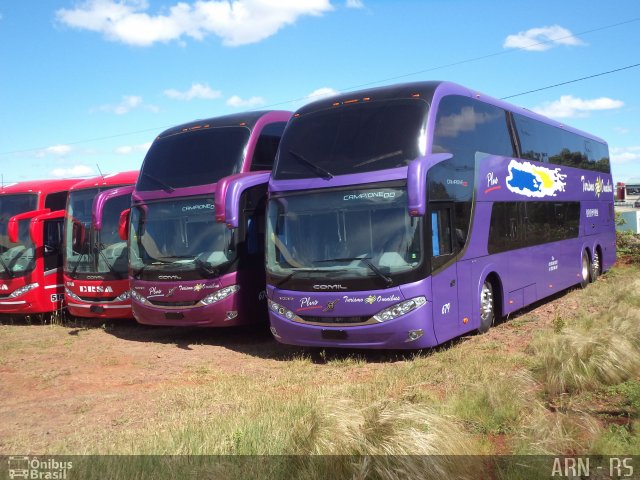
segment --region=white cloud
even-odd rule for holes
[[[309,101],[313,101],[337,95],[340,92],[330,87],[322,87],[315,90],[306,96]]]
[[[144,105],[142,97],[134,95],[126,95],[122,97],[121,103],[104,105],[98,107],[98,110],[119,115],[124,115],[135,109],[142,108],[155,113],[159,111],[158,107],[153,105],[145,104]]]
[[[57,168],[51,171],[51,175],[55,177],[63,178],[68,177],[75,177],[90,176],[94,174],[93,168],[85,165],[76,165],[71,167],[65,168]]]
[[[253,96],[248,99],[243,99],[236,95],[234,95],[227,99],[226,104],[233,107],[252,107],[262,105],[266,102],[262,97]]]
[[[208,85],[199,83],[194,83],[189,90],[181,91],[174,89],[168,89],[164,91],[164,95],[172,99],[189,101],[193,99],[207,99],[207,100],[219,98],[221,95],[221,91],[211,89]]]
[[[73,149],[70,145],[59,144],[58,145],[54,145],[43,149],[36,152],[35,155],[36,158],[42,158],[50,155],[54,155],[60,157],[68,155]]]
[[[611,161],[618,164],[636,161],[640,161],[640,146],[631,146],[627,147],[613,147],[610,149]]]
[[[504,48],[515,48],[530,51],[544,51],[559,45],[574,46],[583,46],[587,44],[575,36],[567,29],[558,25],[554,25],[534,28],[512,35],[507,36],[503,45]]]
[[[136,145],[123,146],[117,147],[113,152],[119,155],[127,155],[135,153],[146,153],[151,146],[152,142],[147,142],[147,143]]]
[[[221,38],[224,45],[235,46],[259,42],[273,35],[284,26],[294,24],[299,17],[307,15],[319,16],[333,9],[329,0],[200,0],[190,3],[182,1],[157,14],[148,14],[149,4],[146,0],[86,0],[74,9],[59,9],[56,13],[58,21],[71,27],[102,33],[107,39],[137,46],[150,46],[157,42],[166,42],[179,40],[184,36],[200,40],[212,34]]]
[[[347,0],[346,3],[346,7],[349,8],[360,9],[364,8],[364,4],[362,0]]]
[[[607,110],[621,108],[624,104],[624,102],[606,97],[602,97],[588,100],[574,97],[571,95],[560,96],[560,99],[552,102],[546,102],[539,106],[533,108],[532,110],[546,116],[556,118],[585,117],[592,111],[603,110]]]
[[[46,148],[44,152],[49,153],[57,155],[65,155],[69,153],[72,149],[72,147],[68,145],[60,144]]]

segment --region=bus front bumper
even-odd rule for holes
[[[144,305],[132,299],[132,309],[133,315],[138,323],[147,325],[168,326],[191,326],[214,327],[226,327],[242,325],[248,323],[239,310],[239,303],[234,294],[214,304],[190,308],[174,309],[161,308],[149,304]]]
[[[130,302],[124,302],[115,304],[102,302],[96,302],[86,303],[67,299],[67,309],[70,314],[76,317],[89,318],[120,319],[129,319],[133,318],[131,306]]]
[[[269,315],[272,335],[281,343],[293,345],[315,347],[379,349],[417,349],[433,347],[437,344],[431,323],[425,316],[431,310],[430,303],[426,303],[429,308],[421,308],[389,321],[360,326],[334,325],[329,323],[325,326],[305,324],[289,320],[270,310]]]

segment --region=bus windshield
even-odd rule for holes
[[[395,99],[382,101],[373,101],[310,112],[293,119],[289,124],[280,146],[278,162],[274,174],[275,179],[290,179],[320,177],[366,172],[406,166],[410,161],[425,153],[426,145],[425,128],[428,104],[421,99]]]
[[[178,133],[157,139],[150,148],[145,158],[135,190],[141,191],[164,190],[170,192],[174,189],[215,183],[224,177],[241,171],[246,146],[251,132],[247,127],[219,127]]]
[[[127,196],[116,197],[106,202],[103,213],[102,229],[98,231],[92,228],[92,207],[95,196],[102,191],[115,187],[111,186],[107,188],[98,188],[73,191],[69,194],[68,214],[65,219],[65,232],[66,236],[64,265],[65,272],[73,275],[92,274],[111,274],[118,278],[122,278],[127,272],[128,267],[127,246],[125,241],[121,240],[118,234],[118,225],[120,213],[129,207],[131,197]]]
[[[142,272],[195,271],[204,277],[218,276],[220,266],[228,265],[235,259],[236,253],[234,248],[232,232],[222,223],[217,223],[215,219],[214,200],[210,197],[203,197],[157,202],[132,207],[130,240],[132,274],[137,277]]]
[[[37,208],[37,194],[18,194],[10,195],[0,196],[0,278],[7,278],[19,276],[31,271],[35,268],[34,246],[30,238],[29,231],[29,220],[19,222],[19,236],[17,243],[10,243],[8,236],[8,222],[10,218],[18,214],[34,210]]]
[[[406,188],[353,188],[298,195],[272,197],[268,206],[267,247],[267,269],[275,275],[289,275],[297,271],[330,273],[341,278],[352,278],[378,276],[390,283],[390,275],[406,272],[415,268],[421,263],[423,253],[421,247],[421,220],[409,217],[407,209]]]

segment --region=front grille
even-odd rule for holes
[[[338,317],[330,317],[308,316],[299,316],[306,322],[316,323],[331,324],[348,324],[365,323],[372,317],[364,316]]]
[[[104,297],[96,297],[78,296],[81,300],[89,302],[109,302],[113,301],[117,298],[116,296]]]
[[[198,300],[191,301],[173,302],[172,302],[153,300],[148,299],[149,302],[154,305],[161,307],[188,307],[193,306],[198,303]]]

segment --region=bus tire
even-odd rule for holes
[[[593,253],[591,262],[590,267],[590,282],[595,282],[600,274],[601,263],[600,254],[597,248],[596,248]]]
[[[488,331],[493,324],[495,317],[495,298],[492,284],[487,278],[483,284],[480,294],[480,325],[478,329],[478,333],[484,333]]]
[[[589,259],[589,256],[586,250],[583,250],[581,264],[580,274],[581,280],[580,285],[582,288],[586,288],[590,281],[591,275],[591,263]]]

